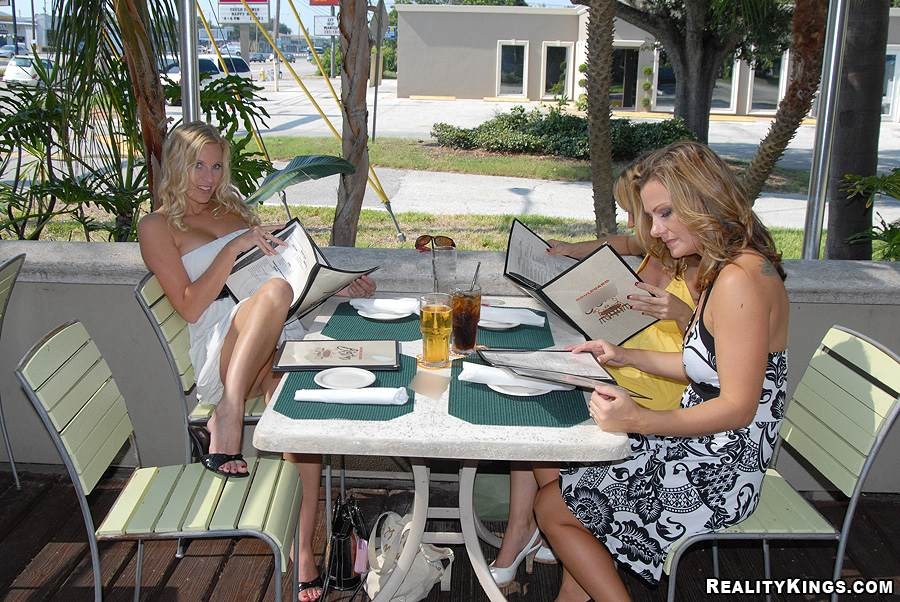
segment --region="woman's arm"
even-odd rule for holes
[[[608,244],[617,252],[622,255],[638,255],[644,252],[634,235],[607,235],[594,240],[572,243],[551,239],[547,241],[551,246],[546,252],[555,255],[565,255],[578,259],[582,259],[604,244]]]
[[[631,366],[645,372],[683,382],[687,381],[682,362],[682,354],[678,352],[667,352],[637,349],[629,349],[615,345],[603,340],[593,340],[568,348],[573,352],[592,352],[600,363],[614,367]]]

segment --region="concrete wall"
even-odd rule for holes
[[[478,99],[497,96],[498,40],[527,41],[527,97],[534,100],[541,99],[542,50],[543,42],[575,42],[578,38],[578,12],[583,9],[546,9],[497,6],[398,5],[398,64],[402,65],[398,81],[397,95],[404,98],[413,95],[448,96]],[[567,92],[570,98],[575,91],[571,88]],[[577,80],[577,71],[571,79]]]
[[[59,463],[55,451],[13,376],[13,369],[32,344],[60,323],[75,319],[83,321],[106,358],[129,407],[144,461],[150,465],[182,462],[184,450],[176,387],[158,343],[131,292],[145,272],[136,244],[17,242],[1,241],[0,262],[25,251],[28,256],[12,297],[3,330],[0,351],[0,394],[17,460],[26,463]],[[886,262],[790,261],[786,263],[791,304],[789,391],[793,391],[817,343],[832,324],[841,324],[868,335],[894,350],[900,350],[900,266]],[[324,252],[335,265],[353,267],[384,266],[376,274],[380,291],[427,291],[432,281],[422,255],[410,250],[325,248]],[[459,273],[473,273],[476,261],[482,261],[480,281],[486,294],[516,295],[518,290],[502,278],[503,254],[463,251],[459,256]],[[867,488],[872,491],[900,492],[900,474],[895,467],[900,458],[900,433],[894,432],[882,454]],[[800,489],[813,490],[821,488],[798,464],[780,465],[787,477]]]

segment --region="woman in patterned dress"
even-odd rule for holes
[[[703,292],[686,335],[682,354],[623,348],[598,339],[573,347],[574,352],[592,352],[604,365],[623,366],[689,382],[678,410],[655,411],[638,406],[620,387],[598,386],[590,400],[590,415],[603,430],[630,433],[632,456],[623,460],[556,471],[536,468],[535,475],[541,487],[536,504],[538,523],[565,567],[558,601],[625,600],[630,597],[616,569],[620,563],[652,583],[657,583],[670,544],[686,535],[720,529],[742,521],[755,509],[763,476],[770,461],[784,409],[787,368],[788,299],[783,283],[785,275],[770,235],[752,211],[729,167],[703,144],[682,141],[656,151],[644,163],[639,185],[643,207],[638,226],[643,236],[653,238],[648,251],[664,262],[699,255],[698,284]]]

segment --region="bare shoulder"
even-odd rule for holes
[[[170,235],[168,223],[165,216],[158,212],[152,212],[141,218],[138,224],[138,231],[139,239],[147,236],[156,237],[163,235]]]

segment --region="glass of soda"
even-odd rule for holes
[[[452,319],[453,326],[452,331],[452,349],[454,353],[461,355],[467,355],[475,351],[477,335],[477,326],[480,318],[481,292],[480,286],[475,285],[471,287],[462,287],[454,288],[451,295]]]

